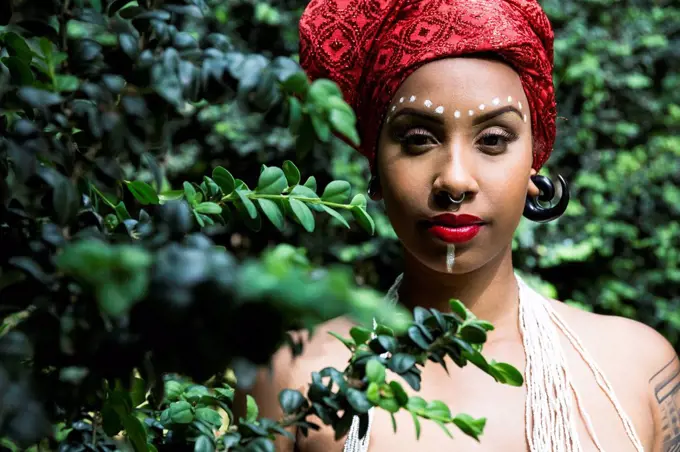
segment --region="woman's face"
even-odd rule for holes
[[[400,87],[388,109],[388,114],[379,139],[377,164],[380,183],[377,198],[383,197],[388,217],[407,252],[407,258],[413,258],[432,270],[447,273],[447,251],[454,242],[455,264],[450,272],[459,274],[470,272],[509,252],[512,236],[520,220],[527,194],[538,195],[538,190],[530,180],[532,173],[532,139],[528,104],[519,77],[509,66],[492,60],[465,58],[453,58],[431,62],[417,69]],[[445,213],[473,215],[481,219],[481,226],[451,229],[444,219],[435,217]],[[448,193],[456,200],[465,192],[464,201],[459,205],[443,202],[441,195]],[[472,220],[459,217],[453,220],[467,223]]]

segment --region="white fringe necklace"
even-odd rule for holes
[[[526,358],[525,381],[527,392],[525,407],[526,436],[530,452],[582,452],[583,448],[578,436],[577,425],[579,414],[583,418],[587,430],[598,452],[605,452],[593,428],[591,420],[583,406],[582,400],[571,378],[563,348],[560,344],[558,330],[563,333],[591,371],[598,385],[613,405],[636,452],[643,452],[643,447],[631,421],[620,405],[609,382],[573,332],[560,317],[547,300],[529,287],[520,277],[516,276],[519,288],[519,321]],[[368,428],[364,438],[359,438],[359,417],[354,418],[344,446],[344,452],[368,452],[373,413],[372,408],[369,412]],[[385,298],[394,303],[398,302],[398,290],[403,278],[403,273],[397,277]]]

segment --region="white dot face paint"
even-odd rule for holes
[[[519,110],[522,110],[522,105],[521,101],[518,101],[518,104]]]
[[[523,119],[526,124],[527,120],[527,115],[525,114],[524,113],[523,118]]]
[[[473,116],[474,115],[474,111],[473,110],[469,110],[468,113],[469,116]]]
[[[396,106],[392,106],[392,107],[391,111],[395,111],[396,110]]]
[[[424,105],[429,108],[434,104],[429,99],[424,101]]]
[[[454,244],[448,244],[447,247],[446,265],[448,273],[452,273],[452,270],[455,263],[455,248]]]
[[[457,118],[459,118],[461,115],[460,111],[456,110],[454,113],[454,117]]]
[[[441,114],[444,112],[444,107],[442,106],[438,106],[435,110],[436,113]]]
[[[500,100],[499,98],[495,98],[492,100],[492,104],[495,106],[499,105],[500,104]]]
[[[480,110],[484,110],[485,109],[485,105],[483,104],[482,103],[479,107]]]
[[[508,103],[512,103],[512,96],[508,96],[507,101]]]
[[[410,102],[414,102],[416,100],[416,96],[411,96],[409,99]]]
[[[401,97],[399,101],[401,103],[405,102],[404,101],[404,97]]]

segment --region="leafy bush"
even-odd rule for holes
[[[443,403],[407,396],[399,382],[385,380],[386,367],[400,375],[414,390],[420,387],[420,365],[449,356],[459,367],[471,362],[501,383],[521,385],[522,375],[506,363],[487,362],[480,352],[491,325],[474,317],[460,302],[452,301],[452,313],[416,310],[413,322],[399,309],[386,305],[378,292],[356,286],[352,272],[292,244],[301,229],[312,234],[320,221],[349,228],[351,218],[372,235],[376,227],[362,194],[351,196],[352,184],[325,176],[322,192],[315,177],[302,178],[300,169],[289,159],[256,160],[269,151],[271,136],[286,137],[298,160],[306,163],[339,143],[333,133],[356,142],[355,115],[343,100],[336,85],[323,79],[310,84],[292,58],[248,51],[227,19],[229,8],[197,0],[183,2],[54,0],[45,2],[15,1],[2,17],[10,19],[0,34],[0,202],[0,294],[3,321],[0,333],[0,435],[4,449],[34,446],[63,450],[273,450],[272,435],[285,433],[284,427],[318,428],[307,419],[314,414],[343,436],[356,413],[365,429],[368,409],[374,405],[392,412],[402,409],[442,425],[453,424],[472,437],[480,436],[485,420],[451,414]],[[287,417],[281,420],[258,419],[255,401],[250,401],[246,419],[233,418],[233,385],[249,386],[258,365],[266,364],[283,344],[301,349],[287,332],[347,314],[363,325],[380,318],[376,329],[353,328],[351,339],[340,338],[354,353],[349,366],[341,371],[330,367],[314,374],[307,395],[287,389],[279,398]],[[273,20],[274,12],[255,7],[258,17]],[[245,165],[241,180],[226,169],[240,166]],[[239,246],[254,237],[262,240],[259,246]]]

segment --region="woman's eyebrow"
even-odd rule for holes
[[[511,105],[507,105],[498,109],[484,113],[478,116],[473,119],[473,125],[477,125],[490,120],[496,117],[509,112],[515,112],[519,118],[523,120],[523,115],[518,109]]]
[[[415,116],[439,124],[444,124],[444,118],[442,114],[430,112],[410,107],[399,109],[389,120],[390,124],[399,117],[405,115]],[[508,105],[492,111],[486,112],[480,115],[475,116],[473,120],[473,125],[477,125],[488,121],[496,117],[509,112],[513,112],[517,114],[520,119],[524,119],[522,113],[515,107],[511,105]]]
[[[427,111],[417,109],[408,107],[398,110],[389,120],[390,123],[397,119],[398,117],[406,115],[415,116],[430,121],[435,122],[439,124],[444,124],[444,119],[442,114],[436,113],[431,113]]]

